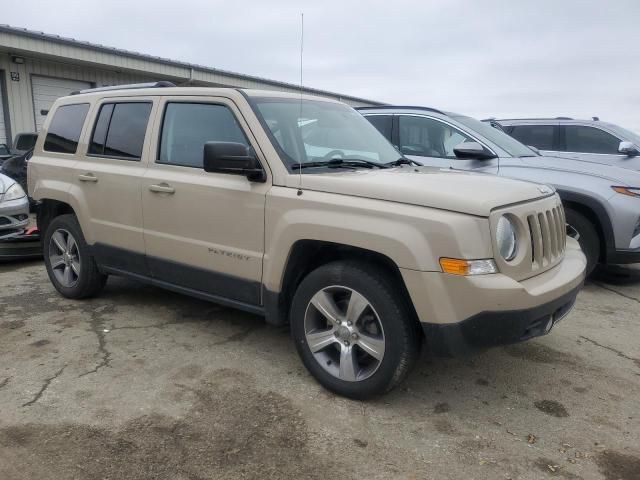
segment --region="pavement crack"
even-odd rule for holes
[[[97,309],[92,312],[90,326],[92,332],[96,335],[98,342],[98,352],[101,357],[100,361],[94,368],[79,375],[78,378],[80,378],[90,374],[97,373],[101,368],[110,367],[111,357],[112,359],[112,353],[108,350],[103,315],[106,313],[112,313],[114,309],[113,305],[108,307],[104,307],[100,310]]]
[[[1,382],[0,383],[0,388],[1,388],[5,387],[8,383],[11,377],[7,377]]]
[[[65,365],[54,374],[54,375],[50,377],[45,379],[41,388],[40,389],[31,400],[23,404],[22,407],[30,406],[34,404],[41,398],[44,393],[48,388],[52,382],[62,374],[65,369],[67,365]]]
[[[630,300],[640,303],[640,299],[637,298],[619,291],[601,284],[597,282],[593,282],[593,284],[603,289],[611,292]]]
[[[601,344],[596,341],[584,336],[579,337],[589,342],[594,345],[615,353],[618,357],[626,359],[634,362],[637,367],[640,368],[640,359],[635,358],[631,357],[616,349],[612,347],[605,345]]]

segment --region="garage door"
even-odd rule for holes
[[[3,101],[3,97],[0,91],[0,144],[4,143],[5,144],[7,143],[6,130]]]
[[[69,95],[71,92],[89,88],[93,86],[88,82],[61,78],[38,76],[33,75],[32,78],[32,87],[34,103],[34,111],[36,127],[36,131],[40,131],[46,117],[46,115],[42,115],[42,111],[48,111],[51,107],[56,99]]]

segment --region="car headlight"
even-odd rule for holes
[[[618,193],[629,196],[636,197],[640,197],[640,188],[629,187],[619,186],[612,186],[611,188]]]
[[[15,183],[5,192],[3,199],[5,201],[16,200],[22,198],[26,196],[25,192],[19,184]]]
[[[514,259],[517,253],[517,244],[516,229],[511,220],[505,216],[501,216],[497,223],[496,234],[496,239],[499,253],[504,260],[509,261]]]

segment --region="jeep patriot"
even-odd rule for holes
[[[99,294],[109,275],[119,275],[262,315],[271,324],[289,324],[295,345],[305,367],[326,388],[351,398],[366,398],[389,391],[406,377],[423,343],[435,353],[447,355],[520,341],[545,334],[570,311],[584,279],[585,259],[576,241],[566,236],[564,212],[559,197],[551,187],[488,175],[417,166],[402,156],[363,116],[340,102],[298,94],[225,88],[175,87],[160,83],[93,89],[56,100],[48,116],[28,166],[29,192],[39,203],[38,214],[47,272],[55,288],[66,298],[79,299]]]

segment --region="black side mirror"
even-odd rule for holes
[[[206,172],[220,173],[240,175],[246,176],[250,181],[259,182],[266,182],[266,175],[258,160],[254,154],[252,148],[240,143],[232,142],[206,142],[204,146],[203,163],[203,167]]]
[[[458,159],[464,159],[486,160],[496,158],[496,155],[495,155],[483,147],[480,143],[471,141],[461,143],[454,148],[454,153]]]

